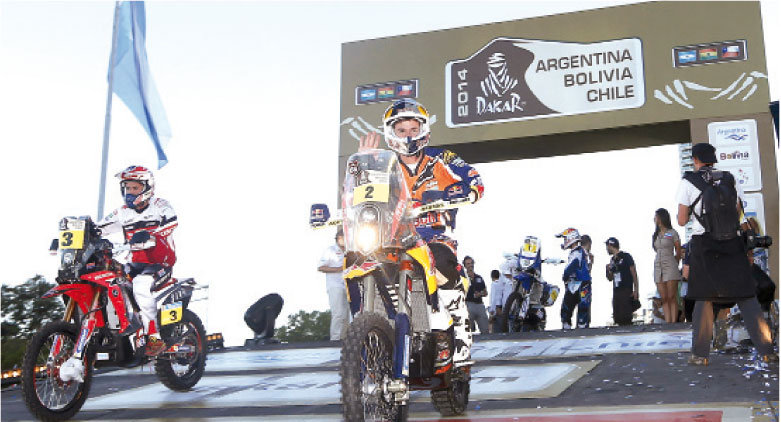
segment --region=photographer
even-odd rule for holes
[[[694,215],[690,245],[688,298],[695,300],[692,346],[692,353],[688,363],[696,365],[707,365],[713,331],[714,316],[712,303],[737,302],[743,316],[747,330],[763,361],[778,360],[771,346],[771,334],[756,297],[756,290],[746,255],[747,250],[746,237],[739,235],[742,191],[729,172],[716,169],[713,165],[717,161],[714,147],[707,143],[698,143],[691,148],[695,171],[686,173],[679,186],[677,197],[679,206],[677,219],[679,226],[685,226]]]
[[[606,266],[606,276],[608,280],[613,282],[613,299],[612,301],[614,322],[618,325],[632,325],[632,314],[637,308],[632,305],[638,303],[639,289],[639,284],[634,261],[631,255],[620,250],[619,242],[615,237],[611,237],[606,242],[607,253],[611,255],[610,261]]]

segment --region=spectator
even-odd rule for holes
[[[323,253],[319,262],[318,271],[322,272],[326,274],[326,283],[327,291],[331,313],[330,336],[330,341],[337,341],[341,339],[342,334],[346,329],[349,322],[349,304],[347,300],[345,283],[342,276],[344,261],[344,240],[343,229],[339,227],[335,236],[335,243],[327,248]]]
[[[482,298],[488,295],[486,285],[482,277],[474,272],[474,259],[467,255],[462,261],[470,281],[470,285],[465,298],[470,321],[470,325],[473,332],[475,321],[481,334],[489,334],[489,326],[487,314]]]
[[[501,319],[502,308],[505,303],[501,301],[504,296],[505,285],[501,278],[501,274],[499,270],[494,269],[491,273],[492,282],[489,300],[489,321],[492,325],[491,333],[498,333],[504,331],[501,325],[502,317]]]
[[[606,266],[606,273],[607,279],[613,282],[613,297],[612,301],[614,322],[618,325],[632,325],[632,315],[635,309],[632,305],[634,301],[638,300],[639,294],[639,284],[635,264],[631,255],[620,250],[619,242],[614,236],[605,241],[608,254],[611,255],[610,261]]]
[[[587,254],[589,273],[592,270],[594,261],[594,256],[591,250],[592,244],[592,240],[589,235],[585,234],[581,236],[581,243],[583,247]]]
[[[665,319],[667,323],[677,322],[678,312],[678,286],[681,276],[678,266],[682,255],[680,239],[678,233],[672,227],[669,212],[663,208],[656,209],[654,217],[655,230],[652,236],[652,246],[656,254],[654,264],[654,281],[661,295]]]
[[[590,309],[591,305],[592,285],[587,255],[581,244],[581,238],[579,232],[573,228],[569,228],[555,236],[564,239],[561,248],[569,251],[568,261],[562,276],[566,289],[561,308],[562,329],[571,329],[572,314],[577,305],[577,328],[589,328],[591,315]]]
[[[688,243],[682,246],[683,253],[682,266],[682,279],[680,293],[680,297],[682,298],[684,319],[687,322],[692,322],[692,318],[695,301],[687,298],[688,288],[689,264],[688,265],[689,255],[689,245]]]
[[[268,344],[279,343],[279,340],[273,337],[275,324],[276,319],[281,311],[284,301],[278,294],[273,293],[262,297],[247,309],[244,316],[245,323],[253,330],[256,344]]]
[[[730,173],[713,168],[716,161],[715,147],[707,143],[698,143],[691,148],[695,171],[686,173],[678,188],[677,199],[679,205],[677,221],[680,226],[685,226],[693,214],[692,235],[690,245],[688,297],[696,301],[693,316],[692,353],[688,363],[696,365],[707,365],[713,333],[714,313],[712,303],[737,301],[747,330],[763,361],[777,361],[777,356],[773,352],[770,329],[763,316],[756,294],[756,288],[746,256],[746,246],[742,237],[737,235],[740,222],[738,217],[742,203],[742,190]],[[734,204],[723,205],[723,198],[729,198]]]

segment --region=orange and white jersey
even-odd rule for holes
[[[104,235],[123,231],[126,242],[130,240],[134,233],[141,230],[147,230],[155,239],[155,246],[148,249],[132,252],[131,262],[136,263],[161,264],[169,266],[173,266],[176,261],[175,248],[172,236],[173,230],[178,226],[177,217],[169,202],[161,198],[152,198],[149,204],[144,210],[139,212],[126,206],[116,209],[96,224]]]
[[[454,185],[463,190],[464,195],[474,192],[475,201],[483,196],[483,185],[477,170],[467,164],[452,151],[431,147],[426,147],[420,160],[413,169],[402,163],[404,177],[413,200],[422,203],[441,198],[446,189]],[[455,210],[441,212],[432,212],[422,215],[416,219],[415,224],[418,231],[428,241],[430,236],[444,231],[446,226],[453,228],[455,224]]]

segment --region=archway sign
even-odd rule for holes
[[[769,91],[759,2],[653,2],[348,43],[342,45],[340,179],[346,158],[357,150],[357,137],[370,131],[381,131],[379,117],[393,99],[416,98],[435,116],[433,145],[455,149],[467,162],[478,163],[695,142],[709,142],[716,146],[720,166],[734,172],[746,192],[753,213],[764,220],[765,231],[779,242],[778,178],[775,163],[774,135],[769,105]],[[773,280],[778,280],[778,247],[773,247],[770,258]]]

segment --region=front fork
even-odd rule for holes
[[[395,343],[393,358],[393,379],[386,386],[388,392],[394,393],[395,401],[405,404],[409,399],[409,385],[408,381],[411,350],[411,343],[412,329],[409,314],[411,312],[410,293],[412,286],[413,263],[408,255],[403,254],[401,258],[400,269],[398,276],[398,309],[395,319]]]
[[[100,296],[100,290],[96,290],[94,294],[91,307],[86,316],[82,321],[79,336],[76,343],[76,349],[73,357],[80,360],[82,359],[88,342],[92,336],[97,323],[97,314],[96,310],[98,309]]]

